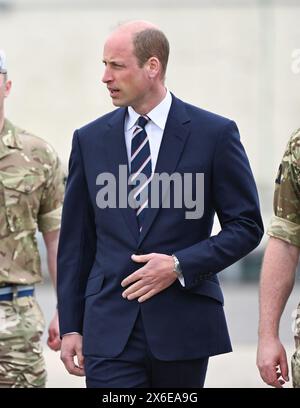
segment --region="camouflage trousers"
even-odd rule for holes
[[[46,377],[45,363],[42,353],[41,337],[45,327],[44,318],[40,308],[33,296],[17,298],[11,301],[0,301],[0,388],[24,388],[45,387]]]
[[[295,345],[296,349],[292,357],[291,362],[293,385],[294,388],[300,388],[300,304],[299,302],[297,309],[297,311],[295,321]]]

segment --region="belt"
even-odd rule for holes
[[[5,301],[3,300],[9,301],[13,300],[14,294],[17,297],[33,296],[34,292],[34,286],[28,285],[9,285],[11,286],[7,286],[0,288],[0,301]]]

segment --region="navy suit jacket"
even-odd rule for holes
[[[120,108],[75,131],[73,141],[63,212],[58,258],[58,303],[61,334],[75,331],[83,334],[83,354],[104,357],[115,357],[124,349],[139,311],[142,315],[146,336],[151,350],[156,358],[167,361],[192,359],[232,351],[223,309],[223,297],[217,276],[219,272],[250,252],[259,244],[263,233],[263,227],[256,188],[247,157],[240,140],[235,122],[185,103],[173,96],[157,162],[156,173],[204,173],[204,215],[198,219],[185,219],[186,208],[175,208],[171,199],[171,208],[148,208],[142,231],[139,233],[135,211],[131,208],[97,208],[96,197],[100,187],[95,183],[99,173],[108,172],[115,175],[117,189],[119,184],[119,165],[128,165],[124,133],[124,122],[127,110]],[[130,259],[132,254],[154,253],[175,254],[180,262],[185,282],[184,288],[177,279],[171,286],[141,304],[136,300],[123,299],[121,281],[141,266]],[[216,212],[222,229],[217,235],[211,236],[213,221]]]

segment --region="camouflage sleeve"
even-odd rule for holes
[[[300,247],[300,129],[292,135],[292,136],[288,144],[281,163],[275,183],[274,204],[274,216],[272,217],[270,225],[267,231],[268,235],[281,239],[293,245]]]
[[[60,228],[61,216],[63,199],[64,195],[64,183],[65,175],[62,168],[59,158],[55,155],[52,165],[51,171],[49,173],[47,181],[42,195],[38,217],[38,229],[43,233],[56,230]]]

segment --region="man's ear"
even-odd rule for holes
[[[147,62],[147,69],[149,77],[149,78],[153,79],[157,77],[160,73],[160,69],[161,65],[160,62],[157,57],[151,57]]]
[[[6,81],[5,85],[5,89],[4,96],[7,97],[10,93],[12,85],[12,81],[11,80],[7,80],[9,81]]]

